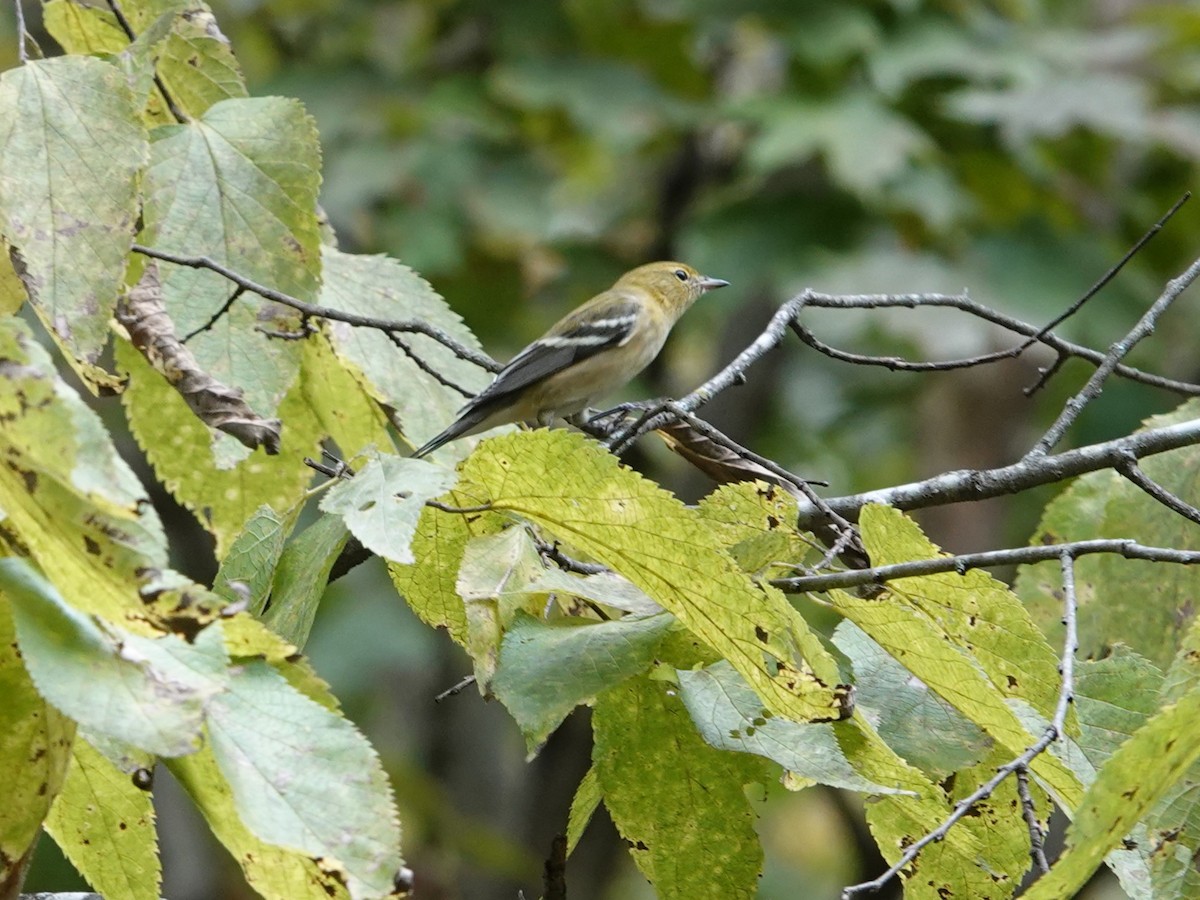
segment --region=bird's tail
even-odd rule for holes
[[[412,458],[421,458],[434,451],[451,441],[476,431],[488,416],[488,410],[469,410],[448,427],[412,453]]]

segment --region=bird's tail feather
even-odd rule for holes
[[[476,409],[468,412],[440,433],[412,453],[412,458],[421,458],[434,451],[449,442],[478,430],[478,426],[488,418],[488,411]]]

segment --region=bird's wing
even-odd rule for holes
[[[551,331],[525,348],[498,372],[493,382],[463,408],[464,414],[542,380],[607,348],[624,344],[632,336],[641,306],[632,298],[607,291],[561,320]]]

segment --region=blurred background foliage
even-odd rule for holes
[[[318,120],[325,156],[322,202],[347,250],[391,253],[426,276],[501,360],[633,264],[678,257],[734,284],[689,312],[658,364],[629,392],[634,397],[684,393],[714,372],[756,335],[776,306],[803,286],[829,292],[969,292],[974,299],[1031,322],[1047,322],[1080,295],[1185,191],[1194,188],[1200,159],[1200,6],[1183,0],[818,2],[814,0],[528,0],[513,4],[472,0],[225,0],[213,6],[255,93],[297,96]],[[524,763],[518,731],[501,709],[468,692],[434,706],[431,698],[470,670],[445,638],[423,629],[397,602],[379,568],[368,566],[332,588],[308,650],[390,766],[404,815],[406,850],[427,898],[536,897],[541,865],[588,759],[586,715],[577,714],[532,765]],[[842,494],[958,468],[1006,463],[1029,446],[1089,370],[1073,362],[1031,401],[1021,394],[1046,356],[952,374],[912,375],[835,363],[792,342],[752,370],[749,382],[704,410],[732,436]],[[792,795],[763,786],[764,897],[824,897],[875,867],[853,800],[815,789]],[[807,322],[823,340],[858,351],[945,359],[1009,345],[1012,338],[950,311],[811,314]],[[1200,249],[1200,204],[1192,203],[1063,333],[1097,348],[1116,340]],[[162,828],[169,900],[246,896],[238,877],[171,793],[163,772]],[[1052,491],[919,515],[935,540],[959,552],[1023,542]],[[572,898],[648,896],[610,826],[596,822],[568,870]],[[1075,444],[1117,436],[1176,399],[1114,382],[1069,436]],[[1130,361],[1174,377],[1199,380],[1194,297]],[[649,439],[632,460],[688,499],[711,487]],[[0,63],[16,64],[11,19],[3,19]]]

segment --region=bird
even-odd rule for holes
[[[412,453],[415,458],[423,457],[453,440],[513,422],[532,422],[548,426],[555,417],[569,417],[623,386],[643,370],[659,354],[671,329],[691,305],[706,292],[729,285],[725,280],[701,275],[694,267],[680,262],[660,261],[636,267],[619,278],[614,285],[567,314],[539,338],[520,351],[495,376],[491,383],[460,410],[455,422]]]

